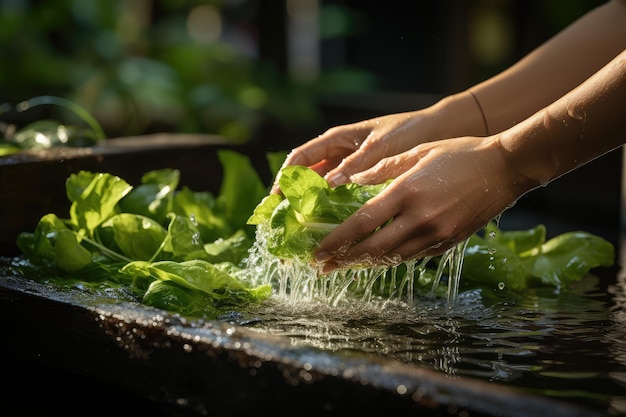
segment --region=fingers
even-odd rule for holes
[[[351,125],[333,127],[318,137],[307,142],[291,151],[283,163],[283,167],[288,166],[297,165],[310,167],[322,176],[327,175],[329,171],[337,167],[345,157],[355,151],[362,142],[360,138],[364,134],[362,128],[356,128]],[[272,192],[276,193],[280,192],[278,184],[280,171],[272,187]]]
[[[362,185],[369,184],[380,184],[391,178],[396,178],[413,167],[420,159],[419,151],[416,149],[411,150],[395,156],[382,159],[372,167],[350,176],[351,181]]]
[[[411,133],[414,129],[409,127],[414,123],[414,115],[410,113],[390,115],[351,124],[333,127],[318,137],[309,141],[293,150],[287,157],[283,166],[296,165],[307,166],[313,169],[326,179],[331,187],[354,181],[351,176],[372,169],[380,160],[403,152],[410,148],[414,137]],[[378,168],[358,178],[364,184],[380,183],[391,177],[384,178],[386,167],[382,163]],[[277,178],[271,192],[279,192]],[[401,167],[397,166],[394,172],[400,171]],[[386,161],[386,165],[392,162]]]
[[[358,149],[348,155],[341,161],[337,167],[329,171],[325,177],[332,187],[349,182],[355,182],[363,184],[377,184],[399,175],[401,168],[393,169],[394,175],[389,175],[387,168],[397,162],[392,158],[405,149],[398,148],[398,141],[378,131],[372,130]],[[374,170],[367,175],[362,175],[365,171]],[[405,165],[405,171],[409,165]]]
[[[356,248],[355,242],[359,242],[367,237],[376,229],[383,225],[397,214],[397,205],[392,201],[386,201],[384,197],[385,190],[381,194],[373,198],[363,205],[359,210],[349,217],[321,241],[318,249],[316,252],[316,260],[320,262],[325,262],[337,257],[354,259],[366,255],[375,257],[381,254],[381,247],[376,248],[371,245]],[[384,245],[385,241],[380,243]]]
[[[412,229],[415,223],[399,216],[388,224],[362,240],[341,250],[334,252],[329,251],[325,252],[323,261],[319,256],[317,260],[324,263],[321,270],[325,274],[337,269],[356,265],[365,266],[397,265],[412,259],[420,259],[427,256],[437,256],[442,254],[467,237],[467,236],[450,232],[440,234],[424,223],[420,230]]]
[[[326,179],[332,187],[348,182],[355,182],[361,184],[379,184],[391,178],[395,178],[408,169],[419,159],[418,152],[412,150],[411,144],[415,141],[419,143],[418,136],[414,135],[409,127],[411,123],[411,114],[400,114],[373,119],[363,124],[370,130],[362,144],[353,152],[343,158],[337,167],[331,170],[326,175]]]
[[[294,149],[288,156],[284,165],[295,165],[310,166],[324,160],[334,161],[338,164],[342,159],[356,150],[362,144],[364,139],[370,132],[365,123],[358,123],[360,124],[337,126],[330,129],[321,135]]]
[[[325,177],[331,187],[335,187],[344,183],[353,182],[352,176],[370,168],[385,156],[384,151],[381,147],[373,146],[371,142],[366,142],[363,146],[344,158],[334,169],[329,170]]]

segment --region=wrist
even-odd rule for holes
[[[441,138],[448,138],[466,136],[474,136],[479,137],[489,135],[487,123],[478,99],[468,90],[456,94],[445,97],[432,106],[432,110],[436,113],[439,120],[442,131]]]
[[[527,191],[540,186],[544,186],[559,174],[560,162],[553,148],[553,142],[550,136],[550,117],[548,111],[544,111],[504,131],[498,135],[498,144],[503,152],[505,161],[518,176],[519,180],[518,186]]]

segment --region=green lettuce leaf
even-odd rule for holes
[[[246,222],[250,224],[268,228],[268,252],[282,258],[293,258],[310,259],[313,250],[320,240],[362,206],[365,202],[385,189],[390,181],[377,185],[359,185],[351,183],[332,188],[324,178],[310,168],[302,166],[287,166],[280,171],[279,184],[283,195],[273,194],[263,198]]]
[[[153,258],[161,246],[167,235],[166,229],[158,222],[152,218],[141,215],[129,213],[121,213],[112,217],[102,224],[99,236],[106,234],[112,236],[115,246],[114,247],[129,258],[137,260],[149,260]]]
[[[60,219],[53,213],[49,213],[41,218],[33,233],[23,232],[19,234],[16,243],[20,250],[35,263],[48,267],[56,267],[66,272],[75,272],[92,263],[92,253],[81,245],[81,236],[67,226],[65,222]]]
[[[168,213],[172,211],[173,206],[174,194],[178,187],[180,179],[180,171],[175,169],[161,169],[147,172],[142,177],[141,184],[133,188],[119,203],[121,211],[128,213],[133,213],[152,218],[163,225],[166,222]]]
[[[179,215],[192,219],[197,225],[198,230],[203,241],[210,242],[233,233],[233,227],[227,216],[223,214],[218,206],[216,197],[211,192],[196,192],[185,186],[174,196],[174,204],[173,211]]]
[[[465,250],[462,278],[463,286],[484,285],[493,288],[507,288],[515,290],[522,290],[535,285],[547,285],[561,288],[581,279],[593,268],[613,266],[615,259],[615,251],[612,244],[599,236],[580,231],[564,233],[546,241],[546,229],[544,225],[539,225],[526,231],[500,231],[494,222],[490,222],[485,228],[482,234],[476,234],[471,237]]]
[[[70,220],[74,226],[84,231],[89,236],[93,236],[96,227],[115,214],[120,200],[132,190],[132,186],[120,178],[110,174],[82,171],[70,175],[66,182],[66,190],[68,198],[72,203],[70,209]]]
[[[224,307],[231,308],[262,301],[272,294],[271,285],[263,285],[255,287],[249,287],[236,278],[228,274],[223,267],[219,267],[203,260],[193,260],[181,262],[165,261],[151,263],[139,261],[132,262],[124,266],[120,271],[134,280],[149,276],[163,284],[152,283],[144,296],[142,303],[162,308],[167,305],[162,297],[166,297],[168,310],[173,308],[188,315],[199,315],[215,317],[220,313],[224,313]]]
[[[263,198],[267,193],[267,188],[263,183],[248,157],[242,154],[233,151],[225,150],[221,150],[218,155],[224,171],[222,182],[218,198],[218,205],[224,218],[228,219],[231,226],[231,233],[240,229],[247,229],[248,233],[252,236],[254,235],[254,229],[247,225],[247,219],[253,211],[255,207]],[[221,236],[222,238],[230,234]]]

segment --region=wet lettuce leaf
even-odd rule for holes
[[[125,213],[132,213],[148,217],[162,223],[166,221],[168,213],[172,212],[174,201],[174,195],[178,187],[180,180],[180,171],[171,169],[161,169],[147,172],[142,177],[140,185],[134,187],[119,203],[121,211]]]
[[[349,183],[332,188],[324,178],[310,168],[302,166],[289,166],[282,169],[279,181],[282,195],[274,194],[265,197],[255,208],[248,220],[248,224],[268,226],[269,230],[268,252],[282,258],[311,259],[312,250],[319,241],[371,198],[386,188],[390,181],[377,185],[360,185]]]
[[[471,237],[465,250],[463,273],[463,280],[468,283],[478,283],[495,288],[508,288],[516,290],[523,290],[531,286],[544,285],[564,288],[585,276],[592,269],[598,267],[611,267],[615,261],[615,250],[613,245],[601,237],[582,231],[567,232],[546,241],[546,229],[544,225],[539,225],[526,231],[500,231],[494,221],[490,222],[480,234],[476,234]]]
[[[63,220],[53,213],[43,216],[33,232],[21,232],[16,241],[18,247],[32,266],[67,282],[83,280],[95,271],[107,271],[96,277],[127,286],[133,294],[143,294],[140,298],[144,303],[187,315],[211,317],[244,307],[253,302],[259,302],[271,295],[270,286],[251,286],[239,275],[235,276],[254,240],[254,228],[246,224],[250,211],[263,199],[267,191],[247,156],[228,150],[221,150],[218,155],[223,165],[223,181],[219,196],[206,192],[196,192],[186,187],[179,189],[180,171],[168,168],[146,172],[142,177],[141,184],[134,186],[113,174],[82,171],[70,175],[66,181],[66,193],[71,205],[69,218]]]
[[[71,226],[92,237],[96,227],[117,212],[119,201],[133,189],[128,183],[119,177],[104,173],[96,173],[81,171],[75,174],[70,175],[66,182],[66,190],[67,196],[71,203],[70,213]]]

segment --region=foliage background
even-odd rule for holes
[[[253,140],[280,141],[277,135],[290,136],[302,142],[310,132],[318,132],[332,125],[383,113],[412,108],[428,103],[417,98],[406,99],[406,94],[439,96],[464,88],[508,65],[601,1],[482,0],[425,2],[392,1],[371,3],[347,0],[0,0],[0,103],[14,103],[40,95],[57,95],[78,103],[100,120],[109,137],[136,135],[160,131],[186,133],[213,133],[239,143]],[[289,12],[296,6],[315,6],[315,34],[319,39],[319,68],[313,77],[301,77],[288,70]],[[4,113],[2,120],[18,123],[47,116],[41,108],[28,114]],[[381,91],[399,94],[363,100],[362,94]],[[340,106],[358,109],[354,113],[340,113]],[[347,103],[331,97],[351,96]]]

